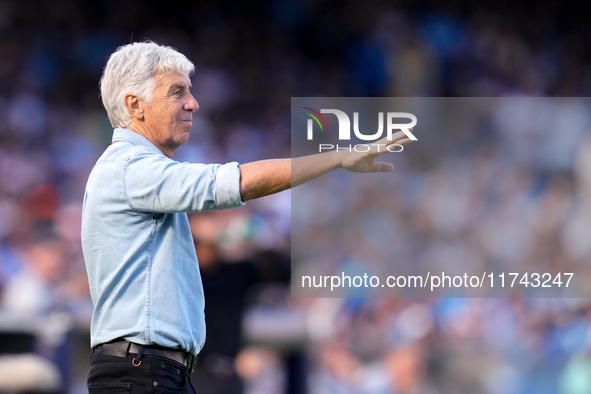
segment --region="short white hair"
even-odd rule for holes
[[[125,104],[125,95],[129,93],[134,95],[147,102],[151,102],[153,94],[157,86],[157,77],[173,73],[178,73],[189,76],[193,71],[195,66],[185,56],[172,47],[159,45],[153,42],[137,42],[119,47],[110,57],[105,67],[100,83],[100,88],[102,100],[112,126],[115,128],[120,127],[127,127],[131,122],[132,118]]]

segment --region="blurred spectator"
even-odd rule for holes
[[[6,310],[19,313],[36,315],[50,312],[64,303],[59,292],[60,278],[66,263],[63,247],[56,239],[46,239],[33,243],[28,249],[28,254],[25,258],[25,266],[6,283],[2,305]]]

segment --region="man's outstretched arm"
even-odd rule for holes
[[[314,179],[328,172],[339,168],[343,168],[353,172],[385,172],[392,171],[393,167],[390,163],[375,162],[376,158],[388,152],[387,146],[394,144],[406,145],[412,141],[401,131],[393,134],[392,140],[383,139],[372,143],[370,151],[365,152],[333,151],[315,155],[289,159],[275,159],[258,161],[240,165],[241,176],[240,183],[240,190],[242,201],[250,200],[279,192],[299,185]]]

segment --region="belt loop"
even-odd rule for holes
[[[142,360],[141,359],[143,354],[144,346],[142,345],[138,345],[137,360],[136,362],[136,358],[133,358],[132,363],[133,366],[138,367],[142,364]]]
[[[191,355],[192,360],[191,360],[189,368],[190,368],[190,373],[193,373],[195,370],[198,358],[197,356],[193,355]]]

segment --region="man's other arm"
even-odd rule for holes
[[[243,202],[279,192],[299,185],[314,179],[328,172],[339,168],[343,168],[353,172],[385,172],[392,171],[393,167],[390,163],[375,162],[375,159],[388,151],[386,147],[393,144],[406,145],[411,142],[402,131],[394,134],[392,140],[383,139],[373,143],[372,149],[366,152],[333,151],[315,155],[289,159],[279,159],[263,160],[240,165],[240,193]]]

